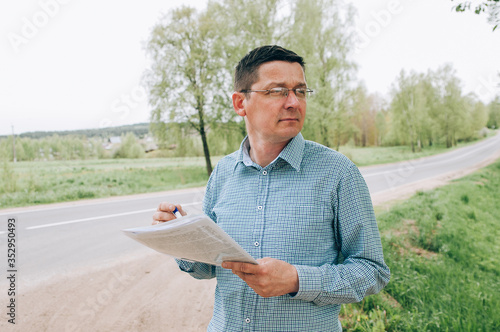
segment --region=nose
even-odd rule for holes
[[[293,108],[297,108],[300,106],[300,102],[296,95],[294,91],[290,90],[289,90],[288,94],[286,97],[285,101],[285,105],[284,105],[286,109]]]

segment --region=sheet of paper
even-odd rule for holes
[[[215,223],[208,217],[204,215],[196,215],[192,216],[187,216],[156,225],[123,230],[126,235],[139,242],[157,251],[177,258],[206,263],[214,265],[220,265],[224,261],[236,261],[257,264],[256,260],[254,259],[236,242]]]

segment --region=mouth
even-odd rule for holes
[[[296,118],[282,118],[284,119],[280,119],[279,122],[295,122],[293,121],[297,122],[300,121]]]

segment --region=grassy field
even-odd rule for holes
[[[377,214],[386,260],[392,272],[391,281],[382,294],[368,297],[360,304],[347,305],[343,307],[343,325],[347,331],[500,331],[500,235],[500,160],[494,164],[473,174],[434,191],[420,193],[404,203],[394,207],[390,211]]]
[[[0,208],[18,207],[93,198],[98,198],[160,191],[191,187],[204,186],[208,178],[205,168],[205,162],[203,157],[189,157],[181,158],[110,159],[66,161],[14,162],[3,162],[0,166]],[[434,147],[425,149],[419,153],[411,153],[409,147],[395,147],[355,148],[344,146],[339,150],[353,160],[358,166],[362,166],[407,160],[444,152],[451,151],[443,147]],[[221,157],[211,157],[214,166]],[[470,143],[457,146],[461,147]]]
[[[451,151],[455,149],[467,146],[479,142],[475,141],[473,142],[468,142],[460,143],[456,146],[448,149],[445,146],[439,145],[424,148],[419,152],[412,153],[411,149],[407,146],[375,147],[365,147],[363,148],[359,147],[341,146],[339,151],[351,159],[358,167],[380,164],[390,163],[414,159],[420,158]],[[492,132],[489,137],[490,137],[496,132]]]
[[[3,164],[1,178],[3,192],[0,192],[0,208],[36,205],[50,203],[142,193],[201,186],[206,185],[207,175],[205,167],[203,158],[173,158],[169,159],[116,159],[73,161],[21,162],[14,164]]]

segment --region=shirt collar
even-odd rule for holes
[[[246,166],[252,166],[253,164],[253,162],[249,154],[250,148],[250,143],[248,137],[243,141],[242,146],[242,152],[243,158],[242,156],[242,161],[245,165]]]
[[[305,143],[305,141],[301,133],[300,133],[294,137],[281,152],[278,157],[284,160],[290,164],[297,172],[300,171],[300,167],[302,162],[303,155]]]
[[[303,152],[305,144],[305,141],[301,133],[299,133],[288,143],[275,160],[270,164],[273,164],[277,159],[281,158],[293,167],[297,172],[300,171],[300,168],[303,156]],[[255,164],[251,159],[249,153],[250,147],[248,135],[242,142],[236,158],[235,169],[237,164],[241,162],[246,166],[251,166]]]

